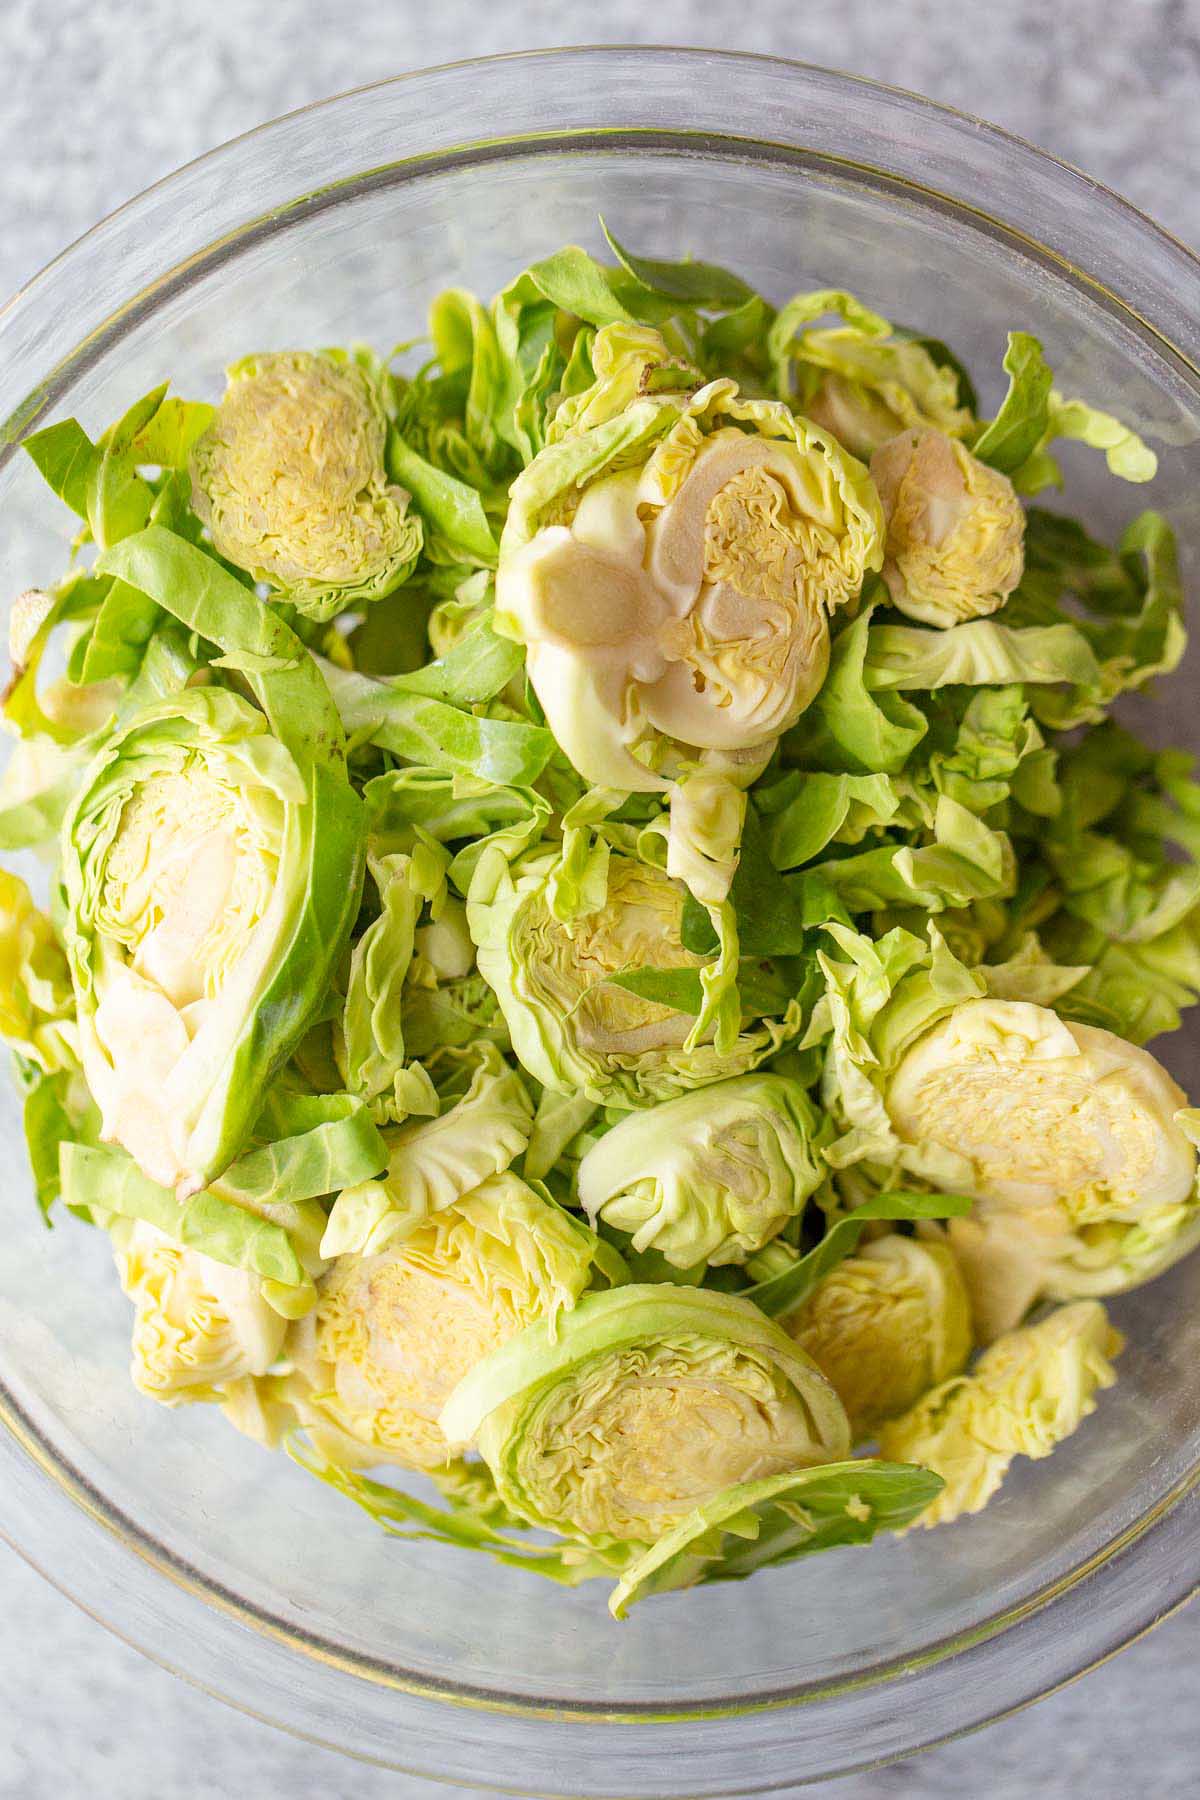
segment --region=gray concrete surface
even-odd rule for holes
[[[688,43],[784,54],[881,78],[990,117],[1100,176],[1190,242],[1200,241],[1200,9],[1195,0],[1077,0],[1055,9],[1038,0],[808,0],[595,0],[583,10],[550,0],[450,0],[330,5],[324,0],[55,0],[4,0],[0,7],[0,294],[8,292],[103,213],[186,159],[270,116],[331,92],[452,57],[578,41]],[[0,1550],[0,1800],[283,1800],[435,1800],[451,1791],[362,1768],[236,1715],[156,1669],[93,1624],[7,1552]],[[827,1785],[830,1800],[1030,1800],[1172,1800],[1198,1792],[1200,1610],[1192,1609],[1082,1683],[983,1734],[882,1772]]]

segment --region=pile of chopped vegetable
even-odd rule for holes
[[[5,720],[19,741],[0,789],[0,846],[54,859],[47,913],[15,875],[0,872],[0,1028],[14,1058],[37,1200],[108,1232],[133,1315],[133,1382],[161,1404],[212,1403],[403,1535],[459,1544],[568,1584],[608,1575],[617,1617],[638,1597],[977,1512],[1018,1457],[1044,1457],[1092,1411],[1121,1344],[1100,1301],[1155,1276],[1200,1241],[1199,1116],[1145,1045],[1200,995],[1200,792],[1182,755],[1150,751],[1108,716],[1116,699],[1177,665],[1186,643],[1172,529],[1145,511],[1112,548],[1032,498],[1061,484],[1056,442],[1090,444],[1122,481],[1151,479],[1155,455],[1117,419],[1058,391],[1034,337],[1009,336],[1006,398],[989,420],[953,352],[841,291],[804,292],[778,309],[723,268],[637,259],[611,240],[612,267],[570,247],[523,272],[489,304],[453,289],[432,302],[428,361],[360,349],[268,352],[235,363],[217,407],[154,390],[94,440],[74,418],[36,432],[25,448],[77,522],[67,575],[15,602]],[[392,1471],[423,1471],[439,1493],[411,1494]]]

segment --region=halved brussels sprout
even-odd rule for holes
[[[891,1233],[864,1245],[823,1279],[800,1308],[782,1320],[785,1328],[820,1367],[845,1405],[856,1442],[873,1435],[878,1423],[911,1407],[928,1389],[963,1370],[972,1349],[971,1313],[966,1288],[952,1252],[942,1244]]]
[[[579,1162],[577,1197],[594,1224],[599,1219],[631,1235],[634,1252],[656,1249],[674,1266],[685,1270],[705,1261],[713,1265],[742,1263],[799,1214],[825,1170],[814,1144],[821,1121],[800,1085],[778,1074],[756,1073],[712,1084],[643,1112],[631,1114],[597,1140]]]
[[[657,333],[609,328],[598,334],[592,355],[598,380],[555,420],[555,438],[514,482],[497,575],[496,625],[526,644],[528,673],[557,740],[588,781],[622,790],[659,790],[698,754],[719,752],[747,759],[747,782],[817,692],[829,662],[828,616],[858,593],[866,572],[882,561],[882,517],[868,472],[830,438],[777,403],[742,399],[728,379],[707,384],[672,357]]]
[[[141,1221],[114,1229],[114,1252],[122,1287],[135,1306],[131,1375],[136,1389],[163,1404],[221,1400],[225,1384],[264,1375],[280,1353],[288,1323],[263,1298],[260,1282],[248,1271],[232,1267],[177,1243],[152,1225]]]
[[[1081,1301],[1061,1308],[1037,1323],[1005,1335],[984,1352],[972,1373],[952,1379],[930,1392],[909,1413],[881,1427],[881,1455],[924,1465],[943,1477],[946,1487],[914,1523],[926,1529],[981,1510],[1002,1482],[1015,1455],[1043,1459],[1095,1409],[1095,1392],[1116,1382],[1111,1360],[1124,1344],[1097,1301]]]
[[[243,359],[229,368],[229,385],[212,423],[191,453],[192,502],[221,555],[285,595],[301,611],[319,620],[389,594],[410,574],[422,544],[421,526],[404,489],[389,483],[384,463],[387,429],[381,378],[372,365],[339,352],[277,352]]]
[[[706,959],[682,947],[681,932],[686,889],[655,866],[618,853],[607,860],[607,883],[601,903],[565,924],[553,911],[554,887],[562,864],[556,853],[531,855],[509,867],[482,866],[468,905],[468,917],[478,949],[478,967],[498,996],[520,1064],[546,1086],[565,1093],[581,1091],[600,1104],[640,1107],[753,1067],[771,1055],[798,1027],[798,1016],[760,1022],[737,1036],[728,1051],[707,1040],[689,1048],[696,1016],[615,985],[611,977],[648,966],[667,971],[700,971]]]
[[[103,1138],[123,1144],[149,1178],[185,1195],[199,1190],[242,1149],[262,1103],[265,1084],[299,1037],[320,1000],[357,903],[359,808],[341,773],[314,767],[308,778],[260,711],[228,690],[192,688],[146,709],[111,737],[87,770],[63,827],[63,870],[67,907],[64,935],[74,983],[83,1068],[103,1116]]]
[[[1105,1031],[1061,1020],[1049,1009],[1029,1003],[988,999],[961,1005],[905,1052],[887,1086],[886,1106],[893,1127],[903,1145],[931,1146],[954,1158],[954,1187],[976,1198],[975,1214],[948,1227],[971,1292],[978,1331],[986,1339],[1016,1323],[1037,1297],[1060,1299],[1120,1291],[1150,1277],[1190,1248],[1200,1227],[1196,1198],[1196,1151],[1176,1116],[1186,1103],[1184,1094],[1149,1053]]]
[[[440,1418],[445,1438],[460,1446],[475,1442],[491,1469],[501,1501],[515,1516],[586,1545],[615,1553],[614,1567],[627,1560],[630,1547],[650,1544],[697,1507],[727,1487],[842,1457],[850,1441],[844,1411],[832,1389],[807,1356],[751,1304],[713,1291],[669,1285],[631,1285],[588,1297],[556,1323],[533,1326],[476,1367],[452,1394]]]
[[[597,1241],[584,1225],[544,1199],[511,1173],[492,1177],[395,1244],[376,1253],[339,1258],[321,1284],[318,1307],[295,1331],[291,1351],[298,1371],[281,1388],[316,1445],[343,1467],[367,1467],[382,1463],[429,1470],[449,1462],[452,1454],[437,1424],[439,1413],[458,1381],[484,1357],[537,1318],[554,1321],[576,1302],[590,1280]]]
[[[1018,584],[1024,569],[1025,513],[1008,478],[975,458],[961,443],[937,431],[902,431],[873,454],[870,467],[887,517],[886,554],[882,571],[894,605],[907,616],[934,626],[948,627],[995,612]]]
[[[78,1066],[78,1036],[68,963],[51,921],[35,906],[24,881],[5,870],[0,870],[0,1038],[13,1051],[47,1075]]]

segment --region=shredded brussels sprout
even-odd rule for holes
[[[356,1503],[392,1534],[472,1549],[566,1585],[608,1576],[611,1608],[977,1512],[1018,1455],[1043,1458],[1093,1410],[1119,1344],[1097,1299],[1144,1283],[1200,1242],[1199,1115],[1147,1044],[1200,999],[1200,790],[1185,756],[1144,746],[1109,713],[1184,655],[1183,588],[1171,524],[1146,510],[1111,545],[1031,497],[1064,481],[1058,439],[1100,450],[1114,479],[1149,482],[1158,462],[1132,426],[1057,387],[1041,344],[1018,330],[1000,347],[1008,391],[990,419],[954,350],[841,288],[767,298],[725,268],[638,256],[605,231],[615,263],[567,245],[485,300],[456,288],[433,297],[424,347],[289,350],[243,356],[212,403],[153,389],[103,430],[66,418],[30,435],[25,448],[65,511],[70,558],[13,601],[3,720],[16,749],[0,781],[0,849],[41,856],[50,898],[0,870],[0,1033],[11,1054],[37,1209],[107,1231],[133,1312],[132,1381],[166,1406],[204,1402]]]

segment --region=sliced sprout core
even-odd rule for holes
[[[546,1086],[564,1093],[581,1092],[598,1103],[637,1108],[756,1066],[798,1028],[796,1015],[763,1022],[737,1036],[728,1050],[707,1039],[689,1048],[696,1018],[670,1004],[630,992],[611,978],[630,970],[700,971],[706,960],[681,943],[686,889],[654,865],[615,853],[607,859],[603,902],[564,923],[553,911],[558,859],[542,854],[505,872],[493,890],[483,865],[467,908],[481,971],[496,994],[511,1033],[514,1052],[526,1070]]]
[[[1146,1208],[1175,1206],[1186,1198],[1195,1182],[1196,1152],[1174,1116],[1186,1103],[1184,1094],[1150,1054],[1102,1030],[1061,1020],[1049,1009],[1024,1002],[981,1000],[960,1007],[912,1046],[889,1083],[886,1105],[897,1131],[908,1143],[931,1139],[968,1160],[972,1170],[966,1190],[991,1209],[1033,1209],[1058,1202],[1074,1225],[1136,1219]]]
[[[774,403],[741,400],[730,381],[617,404],[617,375],[599,375],[594,405],[579,407],[515,484],[497,578],[497,621],[527,645],[529,674],[554,734],[587,780],[637,791],[661,786],[678,772],[673,765],[706,751],[767,751],[810,702],[825,676],[829,651],[829,615],[856,595],[866,572],[881,561],[881,515],[867,472],[830,439]],[[640,341],[623,355],[644,369],[669,362],[665,345]],[[624,364],[614,342],[599,334],[594,359],[597,370]]]

